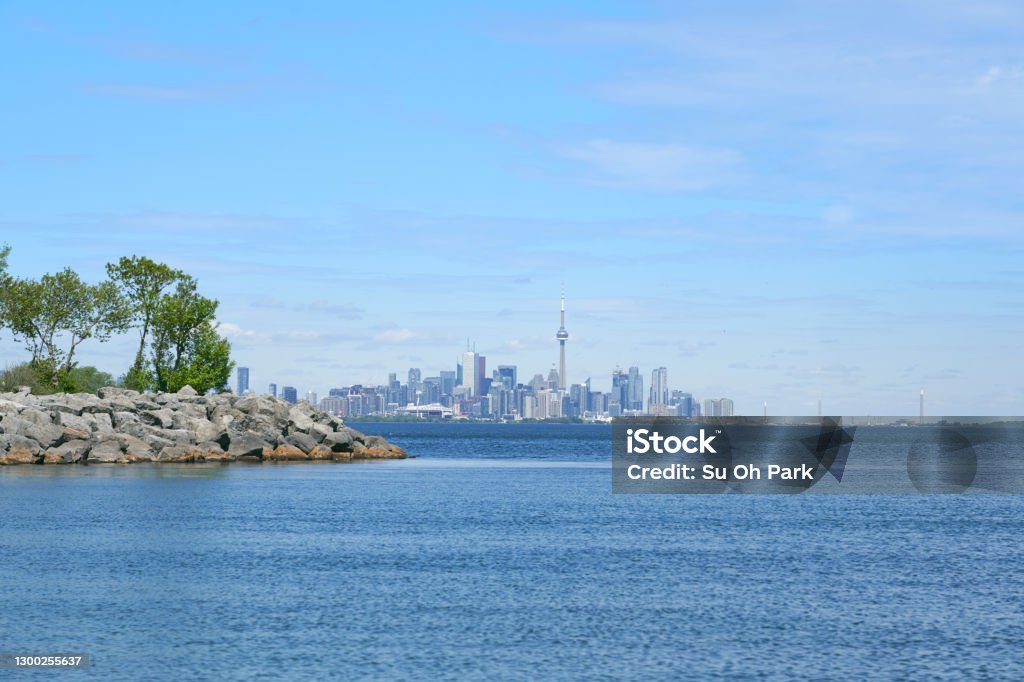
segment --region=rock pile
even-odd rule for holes
[[[101,389],[97,394],[59,394],[37,397],[26,392],[0,394],[0,464],[40,463],[45,464],[163,462],[203,462],[319,460],[348,461],[355,459],[405,458],[406,452],[378,436],[368,436],[344,426],[341,420],[304,403],[296,405],[269,396],[199,395],[188,386],[176,393],[143,393],[112,387]]]

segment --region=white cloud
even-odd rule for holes
[[[731,150],[697,148],[674,144],[657,144],[622,142],[605,139],[592,139],[563,151],[564,157],[587,164],[595,174],[591,181],[604,185],[631,189],[662,191],[694,191],[729,182],[740,174],[742,160],[739,154]]]
[[[391,344],[402,344],[416,341],[420,338],[417,333],[407,328],[397,328],[393,329],[388,329],[380,332],[374,336],[374,340],[380,343]]]
[[[999,82],[1016,81],[1024,81],[1024,69],[1020,66],[1015,66],[1006,68],[994,65],[989,67],[987,71],[976,79],[976,84],[983,89],[987,89]]]

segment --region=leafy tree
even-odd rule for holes
[[[108,276],[119,285],[131,307],[133,323],[139,327],[139,344],[134,363],[125,376],[125,385],[136,390],[144,390],[151,387],[153,380],[152,373],[147,369],[144,354],[151,327],[165,291],[174,284],[180,282],[187,282],[192,279],[183,272],[145,257],[123,257],[116,263],[109,263],[106,267]]]
[[[8,265],[7,260],[11,250],[10,246],[5,244],[0,250],[0,329],[9,325],[7,318],[4,312],[4,301],[9,283],[10,278],[6,271]]]
[[[95,393],[101,388],[114,385],[116,382],[111,374],[99,370],[95,367],[91,366],[80,366],[72,369],[68,375],[68,382],[71,391],[78,392]]]
[[[130,323],[130,311],[117,286],[109,281],[93,285],[84,283],[74,271],[68,268],[54,275],[45,275],[39,281],[7,277],[0,288],[0,317],[32,354],[32,366],[49,373],[51,385],[60,387],[62,375],[67,375],[74,368],[74,355],[81,343],[91,337],[105,342],[113,333],[125,331]]]
[[[91,366],[73,368],[69,373],[61,373],[57,387],[52,384],[50,372],[42,365],[25,362],[12,366],[8,366],[0,372],[0,392],[12,392],[23,386],[28,386],[33,394],[48,394],[56,391],[96,393],[99,388],[115,384],[112,376]]]
[[[38,381],[38,374],[33,368],[30,363],[22,363],[17,365],[5,367],[0,373],[0,392],[13,392],[24,386],[29,386],[34,388]]]
[[[218,334],[215,317],[218,301],[198,295],[195,281],[189,277],[178,281],[174,293],[162,296],[152,318],[152,361],[157,391],[175,391],[188,384],[201,393],[214,389],[222,389],[227,383],[234,364],[230,359],[230,343]]]

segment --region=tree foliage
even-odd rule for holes
[[[146,257],[123,257],[116,263],[109,263],[106,267],[108,275],[121,289],[129,304],[133,323],[139,330],[139,344],[134,363],[125,376],[125,385],[136,390],[144,390],[150,387],[153,379],[152,374],[146,366],[145,350],[153,321],[161,302],[164,292],[175,283],[191,281],[190,277],[180,270],[174,269],[162,263],[158,263]]]
[[[218,334],[215,319],[218,301],[199,295],[194,279],[186,278],[178,282],[174,292],[162,296],[152,318],[152,367],[157,391],[175,391],[188,384],[201,393],[226,387],[234,364],[230,359],[230,343]]]
[[[10,248],[0,246],[0,327],[9,329],[31,354],[30,362],[0,372],[4,384],[31,385],[34,392],[71,391],[92,391],[113,381],[110,375],[90,367],[76,368],[75,357],[81,343],[89,339],[106,341],[114,334],[136,327],[140,334],[135,360],[125,377],[125,385],[136,390],[176,391],[187,383],[200,392],[225,388],[234,364],[230,359],[230,343],[218,334],[215,319],[218,301],[199,295],[195,279],[181,271],[143,257],[131,256],[107,265],[108,281],[88,285],[71,268],[37,279],[11,277],[6,271]]]
[[[109,281],[93,285],[83,282],[73,270],[67,268],[59,273],[45,275],[39,280],[6,277],[0,288],[0,317],[32,354],[32,364],[49,372],[52,385],[59,386],[62,374],[67,375],[74,367],[74,356],[81,343],[89,339],[107,340],[112,334],[126,330],[130,324],[130,311],[117,286]]]
[[[48,394],[56,392],[79,392],[96,393],[99,388],[116,384],[111,375],[91,366],[75,366],[70,372],[61,374],[58,385],[53,385],[49,371],[43,366],[29,362],[25,362],[13,366],[9,366],[0,371],[0,392],[14,392],[27,385],[33,394]]]

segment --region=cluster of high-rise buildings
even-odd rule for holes
[[[395,372],[389,375],[387,383],[373,386],[359,384],[329,389],[328,395],[318,400],[315,392],[306,392],[305,400],[326,412],[342,417],[407,415],[428,418],[472,418],[505,420],[542,419],[563,419],[606,420],[619,415],[698,416],[733,416],[733,400],[726,398],[697,400],[691,393],[669,389],[666,367],[653,369],[648,393],[644,392],[644,378],[637,366],[612,370],[610,391],[595,390],[589,377],[585,382],[566,386],[566,342],[569,337],[565,327],[565,303],[563,294],[560,315],[561,323],[556,335],[560,348],[558,369],[553,368],[546,374],[536,374],[528,381],[520,381],[517,365],[499,365],[488,373],[486,357],[468,344],[453,370],[441,371],[435,376],[423,377],[420,368],[410,368],[403,383]],[[301,398],[295,387],[269,384],[269,393],[294,404]],[[239,367],[237,371],[237,394],[249,392],[249,368]]]

